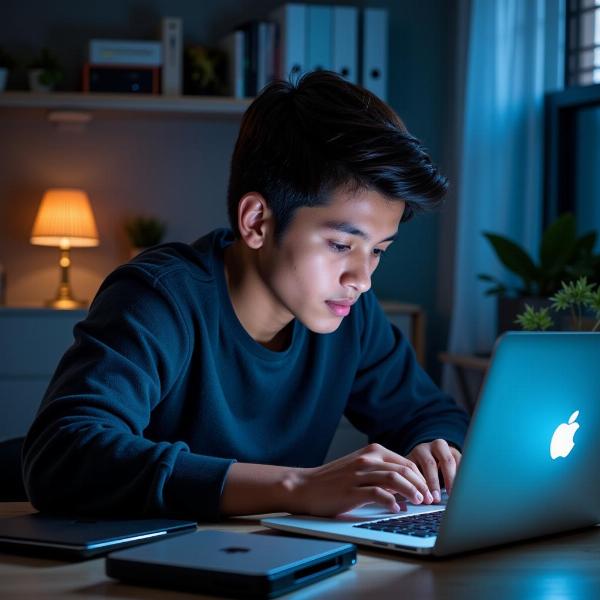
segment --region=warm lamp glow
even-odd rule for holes
[[[42,199],[33,227],[30,240],[33,245],[57,246],[63,249],[74,247],[90,247],[99,245],[98,233],[88,196],[83,190],[62,188],[48,189]]]
[[[74,299],[71,291],[69,279],[69,268],[71,264],[70,253],[70,247],[86,247],[97,246],[99,242],[97,229],[88,196],[83,190],[62,188],[48,189],[43,197],[39,207],[33,227],[30,240],[33,245],[56,246],[61,249],[60,265],[61,277],[57,293],[54,299],[47,302],[48,306],[60,309],[71,309],[85,306],[87,302]]]

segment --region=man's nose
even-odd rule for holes
[[[357,292],[361,294],[369,290],[371,286],[371,274],[372,272],[368,261],[360,260],[355,260],[352,264],[348,265],[347,269],[344,273],[342,279],[342,285],[354,288]]]

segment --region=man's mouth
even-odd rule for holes
[[[327,306],[334,315],[340,317],[345,317],[350,313],[351,307],[356,301],[356,299],[345,299],[343,300],[334,300],[326,301]]]

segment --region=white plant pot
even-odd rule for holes
[[[8,74],[8,69],[3,67],[0,67],[0,92],[4,91],[6,89],[6,85]]]
[[[29,87],[31,91],[36,92],[50,92],[53,86],[41,84],[40,79],[42,72],[43,74],[43,69],[30,69],[28,73],[29,81]]]

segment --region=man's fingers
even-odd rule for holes
[[[447,492],[450,494],[456,473],[457,464],[456,459],[451,450],[450,446],[443,440],[436,440],[432,445],[432,452],[435,458],[438,462],[439,469],[442,473]]]
[[[399,512],[402,510],[406,510],[406,505],[403,505],[397,501],[393,493],[379,486],[365,486],[356,488],[352,493],[352,500],[353,508],[357,508],[366,504],[373,503],[377,503],[382,505],[389,509],[389,512]]]
[[[454,472],[450,484],[449,489],[447,484],[446,488],[449,495],[453,487],[455,478],[456,478],[456,473],[460,465],[461,460],[462,456],[460,452],[456,449],[450,446],[450,451],[455,461]]]
[[[429,452],[424,452],[422,457],[417,461],[423,473],[430,491],[433,497],[433,501],[437,503],[441,501],[441,489],[438,472],[438,465],[434,456]]]
[[[413,470],[418,476],[422,477],[421,472],[416,464],[411,460],[390,450],[380,444],[374,443],[367,446],[364,450],[366,451],[366,455],[373,454],[385,462],[397,465],[402,467],[407,466]]]
[[[422,477],[417,477],[412,470],[407,468],[401,473],[395,470],[376,470],[357,473],[357,481],[361,487],[374,485],[381,486],[395,493],[400,494],[415,504],[420,504],[424,502],[431,503],[433,499]]]

